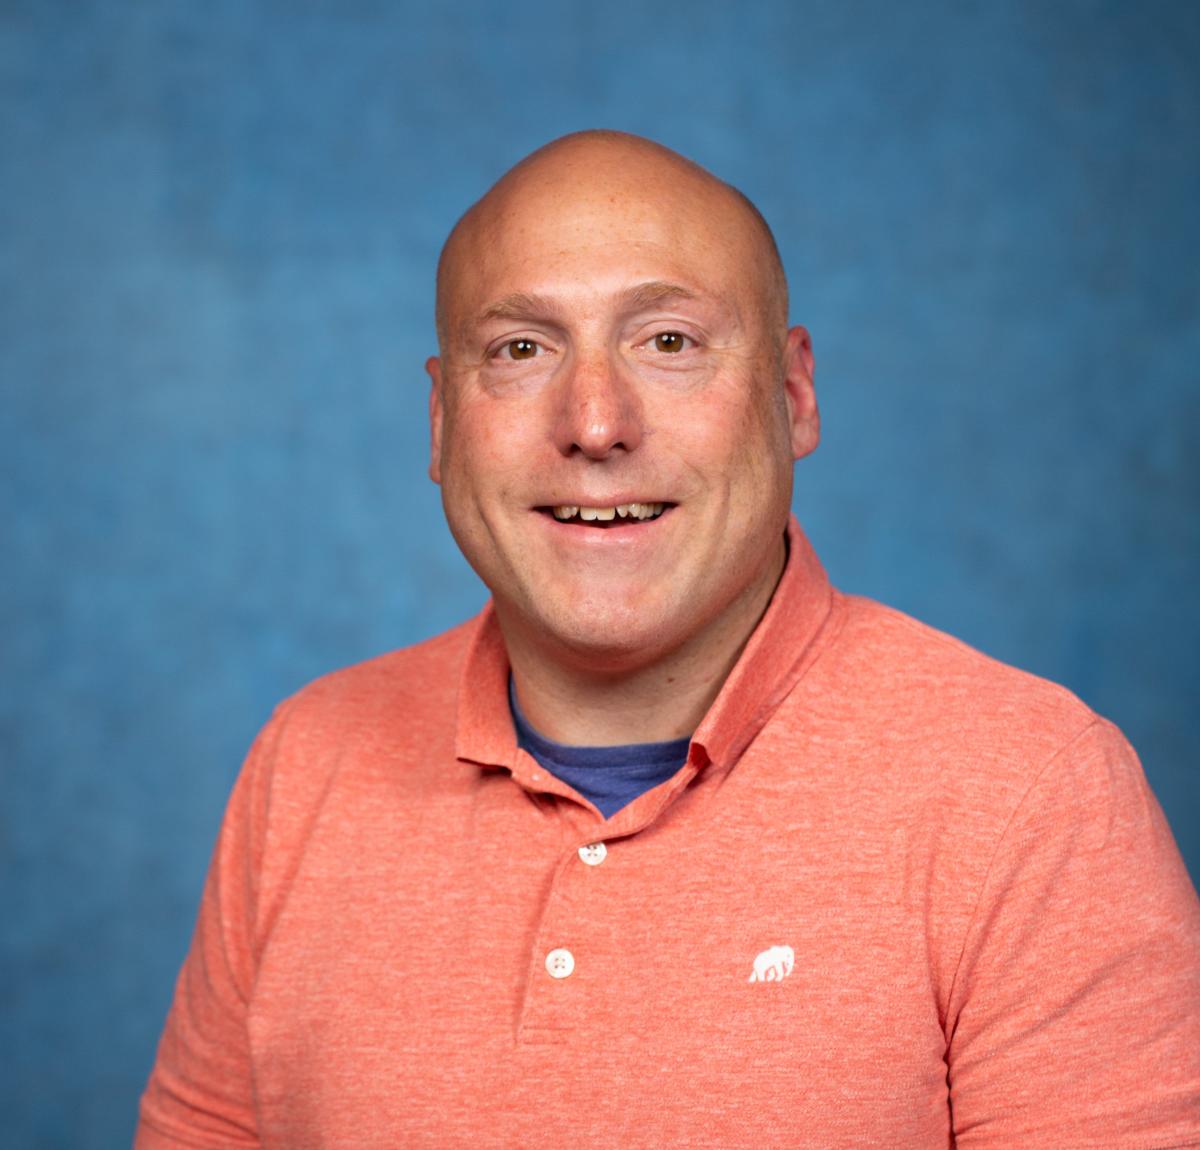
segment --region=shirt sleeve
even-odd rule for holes
[[[957,1146],[965,1150],[1019,1146],[1164,1148],[1200,1145],[1200,904],[1164,817],[1134,752],[1115,726],[1097,719],[1040,771],[1003,833],[978,900],[955,977],[947,1023],[950,1101]]]
[[[247,1024],[247,1017],[256,966],[256,916],[270,759],[279,721],[279,713],[257,739],[231,795],[207,876],[193,939],[178,980],[150,1079],[142,1098],[134,1150],[198,1150],[258,1147]]]

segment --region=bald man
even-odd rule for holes
[[[437,285],[438,357],[430,359],[431,472],[456,541],[493,596],[479,617],[429,641],[323,678],[280,707],[255,744],[231,799],[143,1108],[137,1147],[660,1147],[1184,1146],[1200,1142],[1200,905],[1134,753],[1116,729],[1063,689],[1004,666],[890,609],[834,591],[791,512],[792,464],[816,448],[819,432],[809,334],[787,324],[786,279],[769,228],[742,194],[662,146],[613,132],[560,139],[517,164],[459,222],[443,250]]]

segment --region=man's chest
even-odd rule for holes
[[[944,1037],[931,984],[927,934],[917,901],[905,896],[884,852],[835,852],[794,822],[759,827],[701,816],[669,817],[628,838],[586,843],[554,804],[536,806],[511,785],[483,790],[451,822],[378,813],[318,828],[294,875],[264,953],[250,1013],[264,1143],[290,1146],[492,1145],[559,1146],[588,1133],[622,1146],[808,1144],[947,1146],[949,1141]]]

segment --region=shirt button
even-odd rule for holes
[[[555,948],[548,953],[545,960],[546,969],[553,978],[561,979],[571,976],[575,967],[575,961],[571,952],[564,948]]]
[[[603,862],[607,855],[606,843],[600,842],[579,847],[578,853],[581,860],[589,866],[596,866]]]

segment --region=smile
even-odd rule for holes
[[[624,520],[647,521],[658,518],[664,511],[674,505],[662,502],[633,502],[608,506],[557,505],[548,509],[558,521],[566,523],[586,523],[601,527]]]

